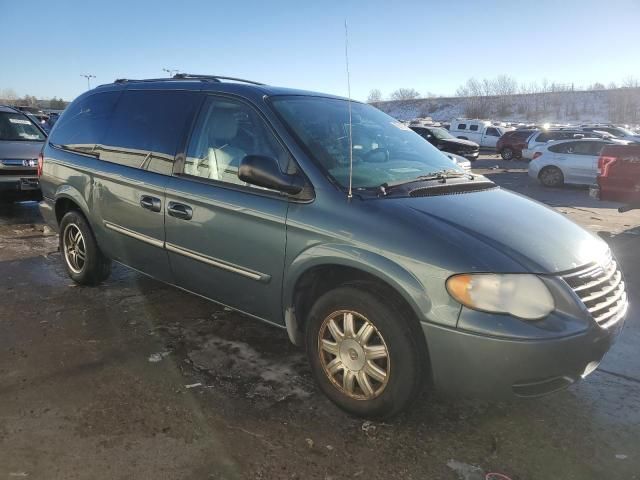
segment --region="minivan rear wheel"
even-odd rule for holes
[[[564,183],[564,177],[562,171],[558,168],[554,166],[549,166],[542,169],[539,174],[539,179],[542,184],[547,187],[561,187]]]
[[[111,270],[111,260],[106,257],[99,248],[92,231],[86,219],[79,211],[71,210],[64,215],[60,223],[59,247],[63,258],[63,262],[69,276],[77,283],[84,285],[97,285],[109,277]]]
[[[309,360],[313,374],[322,391],[339,407],[354,415],[373,418],[393,416],[407,407],[419,394],[424,383],[426,364],[426,350],[423,338],[417,338],[413,329],[409,328],[408,319],[405,312],[391,304],[384,303],[371,293],[357,286],[341,286],[322,295],[312,307],[306,327],[306,343]]]

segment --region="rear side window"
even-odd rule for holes
[[[472,131],[477,131],[478,129],[478,125],[470,125],[469,130]]]
[[[68,149],[84,153],[92,152],[96,144],[99,144],[107,128],[110,118],[121,91],[97,93],[74,101],[65,111],[57,122],[49,140],[56,145],[63,146]]]
[[[535,137],[534,136],[534,141],[537,142],[547,142],[551,137],[551,135],[547,132],[542,132]]]
[[[459,130],[465,130],[467,126],[466,124],[462,123],[463,124],[459,124],[458,127]]]
[[[565,142],[567,143],[563,143],[552,145],[547,149],[550,151],[556,153],[573,153],[573,151],[575,147],[576,142]]]
[[[179,144],[186,134],[189,120],[193,118],[199,95],[193,92],[175,91],[147,91],[128,91],[124,92],[116,108],[106,134],[99,148],[100,159],[127,166],[144,169],[169,176],[172,172],[174,158]]]

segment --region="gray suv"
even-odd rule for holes
[[[37,168],[38,156],[43,147],[46,135],[42,129],[38,126],[26,115],[16,108],[0,105],[0,201],[9,200],[40,199],[40,192],[37,174]]]
[[[286,330],[291,342],[305,347],[318,387],[336,404],[353,414],[372,417],[391,416],[408,406],[425,384],[451,394],[495,397],[536,396],[567,387],[595,369],[621,329],[628,305],[621,271],[604,242],[548,208],[500,188],[483,177],[465,172],[409,128],[369,105],[332,96],[210,76],[178,75],[172,79],[124,80],[95,88],[73,101],[56,124],[44,149],[41,211],[48,222],[59,230],[63,262],[71,278],[82,285],[98,285],[109,276],[112,260]]]

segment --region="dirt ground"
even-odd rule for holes
[[[149,279],[120,265],[115,267],[111,278],[99,288],[76,287],[64,273],[57,247],[57,236],[44,226],[34,202],[0,206],[0,479],[404,479],[482,479],[485,472],[501,472],[514,479],[640,479],[640,320],[637,307],[640,297],[640,211],[618,214],[615,205],[591,200],[584,189],[546,190],[532,183],[526,177],[526,164],[485,156],[473,166],[501,185],[547,203],[589,229],[602,235],[612,245],[625,273],[632,307],[622,335],[599,369],[582,382],[565,391],[539,399],[495,404],[445,399],[427,391],[411,411],[387,423],[366,422],[341,413],[315,387],[302,351],[289,344],[285,332],[252,320],[191,295]]]

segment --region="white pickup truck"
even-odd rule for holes
[[[491,122],[484,120],[460,119],[455,119],[451,121],[450,132],[455,137],[462,139],[470,140],[479,144],[481,148],[495,148],[498,140],[506,131],[513,130],[513,128],[493,125]]]

